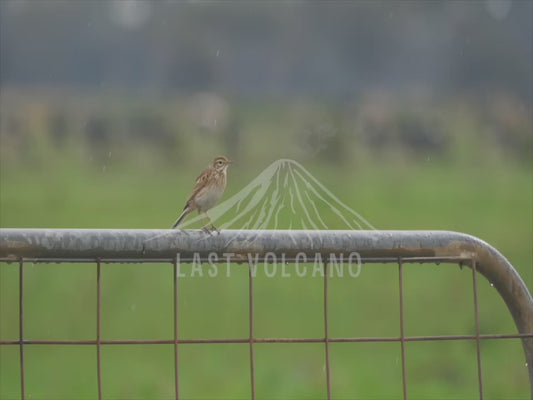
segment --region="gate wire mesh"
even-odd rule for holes
[[[116,259],[110,260],[98,259],[94,261],[96,265],[96,325],[95,340],[48,340],[24,339],[24,259],[19,260],[19,340],[0,340],[0,345],[18,345],[20,354],[20,382],[21,398],[25,400],[25,363],[24,350],[26,345],[94,345],[96,350],[96,359],[95,366],[97,373],[98,398],[103,399],[101,357],[101,346],[118,345],[174,344],[174,389],[176,398],[179,398],[179,367],[178,356],[180,344],[231,343],[249,344],[250,366],[250,394],[252,399],[256,398],[255,381],[255,372],[254,343],[324,343],[324,352],[326,375],[326,391],[328,400],[332,398],[330,358],[330,343],[345,342],[399,342],[401,347],[401,362],[403,395],[404,399],[408,399],[408,377],[406,371],[406,342],[415,341],[472,340],[476,342],[478,388],[480,399],[483,399],[483,380],[480,341],[486,339],[501,339],[533,337],[533,333],[519,334],[480,334],[478,306],[476,260],[472,258],[454,257],[399,257],[395,258],[362,258],[361,263],[398,263],[399,299],[399,311],[400,317],[399,336],[387,337],[330,337],[329,332],[328,305],[328,261],[324,262],[323,295],[324,337],[316,338],[259,338],[254,336],[254,300],[252,264],[249,264],[248,290],[249,312],[249,337],[229,339],[179,339],[178,315],[179,311],[178,296],[179,285],[178,272],[178,257],[172,261],[173,279],[173,338],[164,340],[101,340],[101,274],[102,264],[111,263],[152,262],[148,260]],[[406,336],[404,326],[404,302],[403,267],[405,263],[441,263],[441,262],[472,265],[472,279],[475,331],[475,335],[411,336]],[[53,262],[64,262],[72,260],[57,258]]]

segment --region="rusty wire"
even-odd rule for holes
[[[23,281],[24,273],[24,264],[23,260],[20,260],[19,267],[19,341],[18,341],[20,353],[20,373],[21,377],[20,381],[21,385],[21,398],[24,399],[25,397],[25,390],[24,367],[24,308],[24,291],[23,289],[24,285]]]
[[[98,398],[101,400],[102,398],[102,390],[101,367],[101,263],[100,259],[97,259],[97,308],[96,313],[97,317],[96,324],[96,338],[97,360],[97,371],[98,393]]]
[[[178,361],[179,357],[178,348],[178,261],[177,257],[176,257],[172,266],[173,268],[173,322],[174,338],[173,342],[174,348],[174,378],[175,394],[177,400],[179,397],[179,365]]]
[[[403,395],[404,399],[407,399],[407,381],[406,372],[405,349],[405,339],[404,316],[404,304],[403,281],[403,262],[402,257],[398,257],[399,277],[399,293],[400,315],[400,336],[401,350],[402,372],[402,385]]]
[[[477,373],[480,400],[484,398],[483,389],[481,347],[481,341],[487,339],[533,338],[533,333],[501,334],[480,334],[476,272],[476,259],[469,260],[472,266],[475,331],[474,335],[411,336],[405,336],[404,314],[403,264],[407,261],[402,257],[397,257],[394,261],[398,264],[399,294],[399,307],[400,319],[399,336],[385,337],[330,337],[329,333],[328,304],[328,261],[323,262],[324,274],[323,300],[324,332],[324,337],[314,338],[256,338],[254,333],[253,283],[252,263],[249,264],[249,336],[244,338],[214,339],[180,339],[178,335],[178,314],[179,310],[178,297],[178,258],[172,261],[173,277],[173,339],[143,340],[101,340],[101,276],[102,260],[98,259],[92,261],[96,263],[96,340],[44,340],[26,339],[24,335],[24,262],[22,258],[19,263],[19,340],[1,340],[0,345],[18,345],[20,352],[20,374],[21,398],[25,400],[25,375],[24,350],[25,346],[37,344],[44,345],[96,345],[96,352],[97,386],[99,399],[103,398],[101,359],[101,347],[111,345],[134,344],[173,344],[174,352],[174,379],[175,397],[179,400],[179,344],[232,343],[248,343],[250,354],[250,392],[252,400],[256,397],[254,343],[324,343],[325,354],[326,390],[328,400],[333,397],[332,393],[330,359],[330,343],[367,342],[399,342],[401,347],[402,386],[404,400],[408,398],[408,381],[406,371],[406,354],[405,343],[413,341],[470,340],[476,341]],[[458,261],[457,257],[444,258],[440,257],[438,261],[459,262],[465,262],[464,258]],[[422,261],[427,262],[431,260],[426,257]]]
[[[324,325],[325,337],[324,336],[325,347],[326,376],[327,396],[328,400],[331,399],[331,383],[330,360],[330,349],[329,345],[330,341],[329,334],[329,329],[328,306],[328,280],[328,264],[327,260],[324,264]]]
[[[250,355],[250,372],[251,392],[251,396],[252,400],[255,400],[255,369],[254,346],[254,340],[255,342],[254,333],[254,327],[253,294],[253,264],[249,262],[249,333]]]

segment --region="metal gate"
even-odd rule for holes
[[[326,372],[326,391],[328,400],[335,395],[331,386],[330,344],[341,342],[398,342],[401,350],[403,398],[408,398],[409,382],[405,364],[407,342],[422,341],[473,340],[477,347],[477,372],[479,397],[483,398],[483,372],[480,345],[481,340],[517,338],[522,340],[532,394],[533,390],[533,300],[526,286],[512,265],[495,249],[483,241],[465,234],[442,231],[230,231],[208,234],[202,231],[132,230],[9,229],[1,229],[0,234],[0,260],[7,269],[19,265],[19,336],[17,340],[0,340],[0,346],[18,346],[20,355],[20,382],[21,398],[25,399],[25,347],[36,344],[49,345],[85,344],[95,346],[95,366],[99,399],[103,398],[102,385],[101,350],[103,346],[127,344],[171,344],[174,350],[174,393],[178,399],[180,390],[178,353],[181,344],[198,343],[240,343],[249,346],[250,398],[256,398],[254,345],[258,343],[323,343]],[[173,337],[162,340],[101,340],[101,272],[103,264],[116,263],[145,263],[168,263],[173,265]],[[26,338],[24,332],[24,276],[25,264],[30,263],[94,263],[96,272],[96,330],[94,340],[43,340]],[[255,337],[254,332],[254,281],[252,271],[254,264],[281,257],[284,262],[296,262],[303,259],[314,259],[318,255],[323,264],[323,306],[324,328],[323,337],[311,338]],[[180,339],[178,335],[178,299],[179,263],[208,262],[249,264],[249,336],[229,339]],[[338,257],[355,258],[361,263],[390,263],[398,266],[400,324],[398,336],[380,337],[332,337],[329,332],[328,305],[328,268]],[[472,268],[473,301],[476,332],[472,335],[406,336],[404,326],[404,299],[403,266],[407,263],[441,263],[452,263]],[[484,334],[480,332],[478,307],[477,272],[481,273],[497,290],[511,313],[519,334]]]

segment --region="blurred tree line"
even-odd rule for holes
[[[231,102],[217,94],[205,92],[189,96],[134,101],[121,94],[110,96],[47,90],[29,92],[9,88],[0,97],[0,156],[5,166],[12,162],[44,167],[56,157],[78,162],[89,161],[98,166],[106,165],[110,160],[140,165],[147,160],[160,166],[185,163],[214,154],[226,154],[234,160],[252,162],[269,162],[277,158],[294,158],[304,161],[323,161],[332,165],[348,165],[352,162],[394,162],[403,159],[451,162],[493,162],[497,159],[529,164],[533,158],[533,128],[530,110],[514,98],[503,94],[492,96],[483,103],[474,102],[468,97],[455,96],[447,101],[432,102],[415,96],[398,98],[384,92],[372,92],[355,102],[326,104],[312,100],[279,103],[265,102],[255,104]]]

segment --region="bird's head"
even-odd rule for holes
[[[213,168],[218,171],[226,171],[227,168],[232,162],[224,156],[217,156],[213,161]]]

